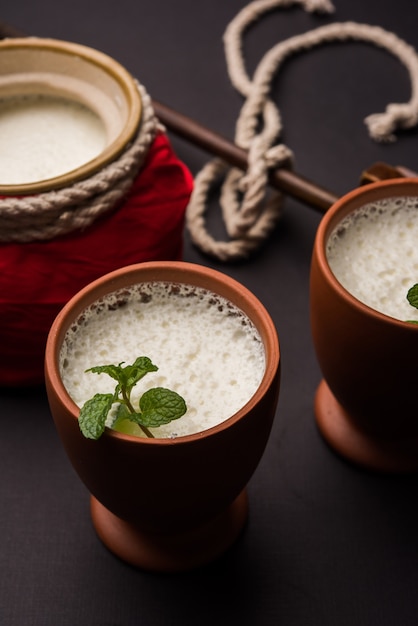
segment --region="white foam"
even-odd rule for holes
[[[106,133],[102,121],[91,111],[79,103],[60,98],[42,96],[8,97],[0,101],[0,184],[24,184],[45,180],[68,172],[86,163],[99,155],[106,146]]]
[[[409,304],[406,297],[409,288],[418,282],[418,198],[391,198],[367,205],[357,210],[341,222],[328,239],[326,253],[329,264],[338,281],[353,295],[359,300],[370,307],[389,316],[402,320],[418,320],[418,311]]]
[[[226,300],[206,290],[186,285],[179,286],[168,283],[150,283],[116,293],[86,313],[68,333],[61,353],[61,375],[69,393],[79,407],[95,393],[113,393],[114,383],[108,376],[84,372],[92,366],[123,362],[130,364],[139,356],[148,356],[159,369],[139,382],[132,395],[134,401],[148,388],[159,386],[170,388],[183,396],[188,407],[187,413],[180,419],[154,430],[154,434],[159,437],[179,436],[207,429],[230,417],[250,399],[258,387],[265,372],[264,346],[257,330],[245,314]]]

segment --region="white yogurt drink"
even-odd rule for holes
[[[98,156],[106,146],[106,130],[100,118],[90,110],[81,104],[67,99],[49,96],[26,95],[0,99],[0,184],[9,185],[27,184],[49,179],[69,172],[83,165]]]
[[[122,363],[132,364],[138,356],[147,356],[159,368],[157,372],[147,374],[132,391],[132,399],[135,406],[143,392],[152,387],[165,387],[179,393],[187,403],[187,412],[183,417],[168,424],[151,430],[155,437],[171,437],[187,435],[210,428],[230,417],[249,401],[259,386],[265,371],[265,356],[263,342],[257,330],[249,318],[231,302],[205,289],[190,285],[162,282],[150,282],[137,285],[127,289],[115,292],[88,309],[67,333],[60,356],[60,372],[66,389],[79,408],[96,393],[112,393],[116,383],[108,376],[84,371],[92,366]],[[141,435],[141,430],[135,426],[135,434]]]
[[[418,280],[418,197],[395,197],[367,204],[347,216],[332,232],[327,242],[326,254],[331,270],[343,287],[359,300],[370,307],[389,316],[403,321],[418,320],[418,311],[409,304],[406,297],[408,291]]]

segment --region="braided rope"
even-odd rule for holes
[[[48,240],[91,225],[96,219],[114,208],[131,187],[143,164],[159,126],[152,107],[151,99],[142,85],[136,83],[142,99],[142,118],[139,130],[134,140],[117,159],[89,178],[64,188],[32,196],[20,197],[8,197],[0,200],[0,242],[24,242]]]
[[[293,156],[291,150],[282,143],[275,145],[283,128],[279,111],[269,96],[274,76],[285,60],[291,55],[333,41],[361,40],[383,48],[398,58],[407,67],[411,82],[411,97],[409,102],[388,104],[385,112],[369,115],[365,120],[371,138],[377,141],[395,141],[395,130],[414,127],[418,122],[418,57],[415,49],[393,34],[378,27],[353,22],[335,23],[317,28],[279,43],[267,52],[258,65],[251,80],[246,71],[242,52],[243,46],[242,41],[245,30],[265,13],[279,7],[289,7],[296,4],[310,12],[330,13],[335,9],[329,0],[255,0],[245,7],[228,26],[224,35],[224,41],[227,69],[233,86],[241,93],[245,100],[236,124],[235,143],[248,151],[248,170],[244,173],[215,159],[206,164],[195,179],[195,185],[186,214],[187,224],[193,243],[209,256],[225,261],[245,258],[259,248],[275,227],[280,217],[283,199],[282,194],[268,190],[268,173],[271,168],[283,167],[292,168]],[[208,197],[212,189],[223,181],[219,200],[223,219],[230,241],[218,241],[207,231],[205,215],[207,211]]]

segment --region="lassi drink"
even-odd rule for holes
[[[418,282],[418,200],[415,196],[390,198],[367,204],[351,213],[339,223],[328,238],[326,252],[328,262],[333,273],[342,286],[361,302],[380,312],[403,321],[418,320],[418,311],[410,306],[406,298],[409,288]]]
[[[148,356],[159,369],[149,374],[137,384],[132,393],[132,399],[136,406],[140,395],[151,387],[164,387],[174,391],[183,397],[187,405],[187,412],[183,417],[168,424],[151,430],[155,437],[174,437],[195,433],[212,427],[230,417],[249,401],[259,386],[265,371],[265,355],[262,339],[249,317],[228,300],[202,288],[190,285],[164,282],[142,283],[111,294],[85,311],[67,332],[60,356],[60,371],[64,385],[75,403],[80,407],[96,393],[112,393],[116,382],[105,375],[99,375],[84,371],[96,365],[131,363],[139,356]],[[140,429],[135,425],[135,434],[142,436]],[[107,425],[112,426],[112,414]]]
[[[107,139],[104,124],[96,114],[81,104],[67,99],[49,96],[26,95],[0,99],[0,184],[10,185],[27,184],[52,178],[69,172],[83,165],[98,156],[105,148]]]

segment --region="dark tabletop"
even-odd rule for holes
[[[288,196],[278,228],[259,253],[249,260],[231,265],[212,260],[191,245],[186,232],[185,259],[221,269],[249,287],[265,303],[277,326],[282,350],[282,388],[275,423],[264,457],[249,485],[250,511],[249,524],[237,544],[217,562],[194,573],[168,576],[137,571],[111,555],[95,535],[90,521],[88,494],[70,466],[55,431],[43,389],[0,390],[2,429],[0,440],[0,625],[5,626],[46,626],[221,625],[233,623],[258,626],[389,626],[418,624],[418,536],[417,477],[382,476],[361,470],[338,458],[323,441],[314,423],[313,396],[321,377],[311,341],[309,322],[309,269],[313,240],[321,214]],[[100,49],[121,62],[145,85],[150,95],[232,139],[243,98],[230,86],[221,38],[228,23],[245,4],[244,0],[154,0],[150,2],[127,0],[74,0],[70,2],[2,0],[0,19],[30,34],[74,41]],[[358,185],[361,171],[378,160],[418,168],[417,130],[400,133],[397,143],[379,144],[371,140],[363,123],[364,116],[383,110],[389,102],[403,102],[410,98],[410,82],[404,66],[390,54],[365,43],[334,43],[292,58],[276,76],[273,95],[283,117],[283,140],[295,153],[297,172],[340,195]],[[336,0],[337,10],[331,17],[313,16],[300,9],[276,10],[249,31],[244,52],[250,73],[270,47],[289,36],[338,20],[379,25],[418,47],[416,6],[409,0],[386,3],[379,0]],[[210,155],[171,134],[177,154],[196,174]],[[217,233],[222,231],[216,206],[210,222]]]

